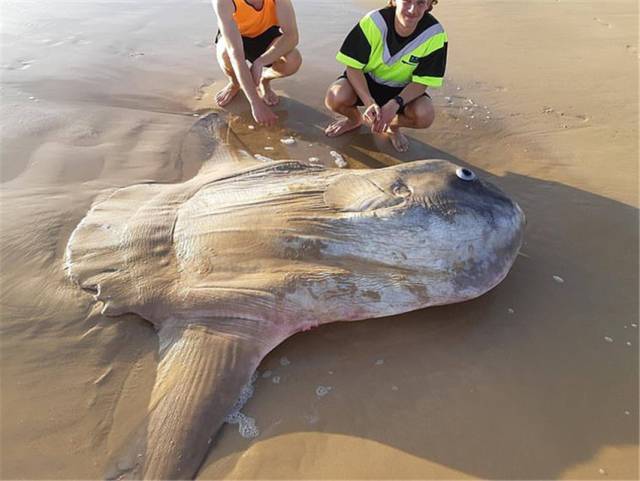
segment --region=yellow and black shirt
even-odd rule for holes
[[[336,58],[343,64],[363,71],[377,83],[393,87],[402,87],[414,82],[433,87],[441,87],[445,73],[448,43],[446,34],[440,23],[427,12],[419,22],[414,32],[409,37],[401,37],[395,30],[394,25],[395,7],[388,7],[368,13],[352,30],[346,38]]]

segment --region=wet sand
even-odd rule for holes
[[[439,114],[435,125],[426,132],[411,132],[411,151],[400,156],[364,130],[330,141],[321,134],[330,117],[322,105],[323,91],[341,70],[333,56],[346,33],[373,2],[296,2],[304,64],[297,76],[274,85],[283,96],[278,129],[253,129],[244,99],[232,103],[233,127],[248,150],[275,158],[318,158],[330,163],[329,150],[341,151],[352,168],[374,168],[422,158],[444,157],[475,169],[513,196],[526,212],[528,224],[522,253],[505,282],[476,301],[358,323],[337,323],[294,336],[270,354],[261,366],[255,394],[242,411],[256,419],[261,435],[250,441],[239,436],[236,425],[222,429],[198,479],[463,479],[638,479],[638,6],[632,1],[500,1],[442,0],[435,13],[450,34],[450,53],[446,87],[432,93]],[[210,45],[216,26],[209,2],[6,2],[2,3],[0,216],[2,264],[0,299],[1,399],[0,475],[4,479],[100,479],[109,459],[144,416],[155,374],[157,340],[149,324],[133,315],[112,319],[101,316],[86,293],[80,292],[64,278],[63,258],[68,236],[103,190],[148,181],[173,182],[192,176],[200,161],[183,141],[197,114],[212,109],[212,94],[224,84]],[[299,140],[294,146],[284,146],[279,139],[292,134]],[[333,388],[324,396],[317,396],[318,385]]]

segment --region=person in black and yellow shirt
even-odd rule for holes
[[[401,127],[426,128],[432,124],[435,114],[431,100],[426,91],[427,87],[438,87],[442,85],[445,71],[447,51],[447,37],[440,23],[429,13],[438,0],[389,0],[387,7],[367,14],[353,29],[346,38],[336,58],[347,67],[345,73],[330,86],[325,97],[325,104],[331,110],[346,117],[332,122],[324,132],[331,137],[338,136],[357,128],[365,121],[374,133],[386,133],[395,149],[401,152],[408,151],[409,141],[400,130]],[[366,108],[361,115],[358,109],[359,104]]]

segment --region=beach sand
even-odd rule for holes
[[[475,301],[376,320],[333,324],[293,336],[263,361],[254,394],[242,411],[255,419],[261,435],[251,441],[240,436],[236,426],[224,426],[201,470],[198,479],[638,479],[638,5],[632,0],[441,1],[434,11],[450,35],[449,63],[445,88],[431,91],[438,114],[432,129],[410,133],[412,150],[400,156],[365,130],[331,140],[321,134],[330,117],[323,105],[324,89],[342,70],[333,57],[344,37],[363,13],[384,2],[296,2],[304,64],[297,76],[273,84],[282,97],[277,129],[253,129],[246,101],[240,97],[230,107],[232,126],[248,150],[278,159],[317,157],[330,164],[329,150],[341,151],[353,169],[441,156],[474,169],[517,199],[527,216],[526,241],[511,273],[500,286]],[[212,96],[224,83],[211,46],[216,29],[212,7],[206,1],[6,1],[2,2],[0,217],[1,280],[0,365],[0,476],[4,479],[100,479],[110,458],[145,415],[157,363],[157,339],[149,324],[133,315],[107,319],[64,275],[64,252],[69,235],[103,190],[148,181],[175,182],[193,175],[200,162],[181,143],[197,116],[214,108]],[[285,147],[278,139],[294,135],[297,144]],[[317,396],[317,386],[332,387],[325,396]]]

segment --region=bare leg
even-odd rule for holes
[[[216,94],[215,99],[217,104],[221,107],[223,107],[230,103],[240,90],[240,87],[230,62],[228,54],[225,49],[223,40],[219,40],[216,46],[216,57],[221,68],[229,80],[228,84]]]
[[[325,97],[325,105],[332,111],[342,115],[346,118],[336,120],[328,125],[325,130],[325,134],[330,137],[336,137],[352,130],[357,129],[364,122],[358,109],[355,105],[358,98],[352,86],[346,78],[342,78],[335,81],[329,88]]]
[[[298,71],[302,62],[302,57],[297,49],[293,49],[271,65],[270,67],[263,69],[262,77],[258,89],[259,94],[267,105],[271,106],[275,105],[280,101],[277,95],[271,88],[270,82],[275,79],[287,77],[292,75]]]
[[[390,124],[387,134],[392,145],[398,152],[406,152],[409,147],[409,140],[400,130],[401,127],[405,127],[417,129],[423,129],[427,128],[433,123],[435,116],[435,112],[430,98],[424,96],[420,96],[405,106],[403,114],[397,115]]]

